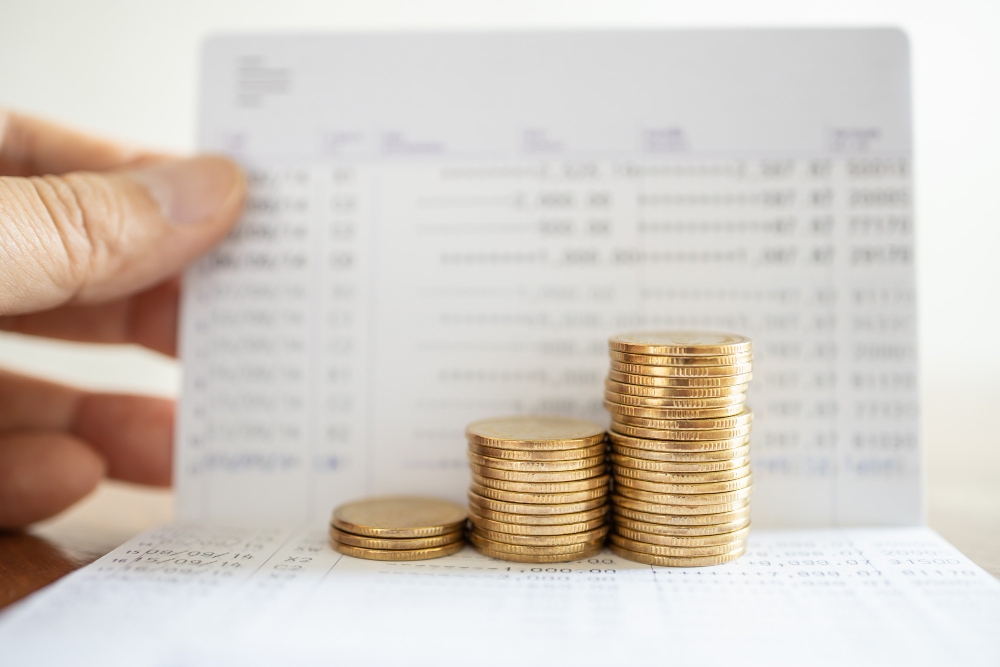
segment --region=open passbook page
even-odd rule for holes
[[[657,664],[752,665],[995,665],[1000,657],[1000,583],[927,528],[754,531],[747,554],[737,562],[710,568],[670,569],[632,563],[607,552],[581,562],[550,565],[508,563],[485,558],[471,549],[442,559],[409,563],[364,561],[336,554],[328,545],[323,527],[295,530],[229,529],[176,525],[140,535],[93,564],[23,602],[0,618],[0,643],[4,664],[128,665],[132,666],[393,664],[560,665]]]

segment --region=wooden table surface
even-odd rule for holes
[[[139,532],[170,520],[172,516],[172,497],[169,491],[153,490],[107,481],[91,496],[55,519],[34,526],[28,531],[0,532],[0,609],[69,573],[99,558]]]

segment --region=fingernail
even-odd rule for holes
[[[145,187],[160,206],[165,218],[177,224],[195,224],[211,220],[230,204],[233,198],[241,195],[243,187],[243,176],[239,167],[227,159],[211,156],[203,156],[187,159],[169,160],[131,171],[127,174]]]

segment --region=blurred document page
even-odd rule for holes
[[[468,548],[460,554],[432,561],[384,563],[343,557],[331,550],[323,527],[289,532],[170,526],[140,536],[0,616],[0,644],[5,664],[144,665],[372,665],[556,665],[667,664],[792,666],[811,665],[995,665],[1000,655],[1000,584],[927,528],[753,532],[746,557],[714,568],[671,569],[626,562],[608,552],[582,562],[548,565],[515,564],[487,559]]]
[[[229,36],[208,41],[202,59],[200,148],[233,156],[249,170],[250,195],[243,221],[230,238],[186,275],[182,332],[184,383],[176,452],[179,515],[184,519],[247,523],[326,519],[337,502],[371,493],[431,492],[463,502],[468,479],[463,428],[473,419],[509,413],[557,413],[608,422],[602,404],[609,335],[648,327],[732,330],[753,337],[755,358],[749,401],[756,414],[752,443],[755,525],[912,525],[921,523],[912,219],[909,57],[905,36],[894,30],[727,31]]]

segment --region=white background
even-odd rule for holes
[[[0,105],[43,115],[131,142],[177,151],[189,151],[194,143],[197,66],[201,39],[214,32],[378,29],[748,27],[898,26],[910,35],[913,67],[918,278],[924,431],[930,465],[932,525],[957,519],[948,509],[974,506],[978,517],[1000,530],[1000,485],[992,480],[1000,462],[1000,430],[991,425],[1000,397],[1000,256],[1000,38],[1000,4],[994,0],[773,2],[703,1],[696,3],[629,0],[507,0],[503,2],[383,0],[308,2],[304,0],[257,1],[177,0],[166,2],[0,0]],[[174,394],[180,382],[173,363],[136,350],[95,350],[81,345],[42,344],[9,335],[0,337],[0,364],[88,386]]]

